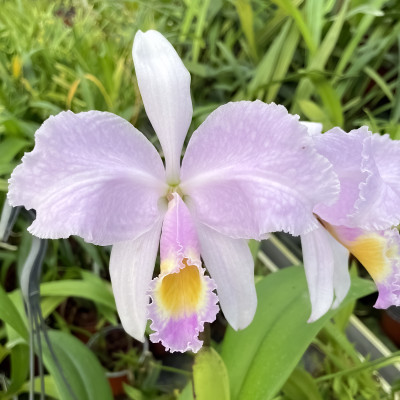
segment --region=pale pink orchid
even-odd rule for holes
[[[105,112],[92,111],[80,113],[64,112],[48,119],[35,134],[35,149],[23,157],[23,163],[12,173],[8,197],[11,204],[36,210],[37,218],[28,230],[41,238],[66,238],[71,235],[79,235],[89,242],[101,245],[113,245],[110,262],[111,279],[119,316],[126,331],[138,340],[143,340],[147,318],[153,320],[151,339],[174,351],[198,351],[202,344],[198,337],[205,323],[214,321],[218,310],[218,301],[226,318],[234,329],[243,329],[253,320],[257,302],[254,284],[254,264],[246,239],[263,239],[270,232],[282,230],[297,235],[309,232],[319,227],[312,211],[317,204],[332,204],[339,193],[339,183],[330,163],[316,151],[306,129],[283,106],[246,101],[226,104],[213,112],[191,137],[181,164],[181,151],[192,117],[189,73],[171,45],[159,32],[139,32],[134,39],[133,55],[137,78],[145,109],[162,147],[166,167],[154,147],[138,130],[118,116]],[[161,263],[159,276],[152,280],[159,244]],[[207,276],[201,262],[202,258],[211,277]]]
[[[308,122],[307,126],[318,152],[331,162],[340,181],[340,192],[338,201],[330,205],[318,204],[314,211],[319,221],[319,228],[301,236],[304,262],[312,306],[311,322],[318,319],[331,308],[335,308],[342,302],[350,287],[350,277],[348,269],[349,252],[353,254],[363,265],[374,280],[379,291],[379,295],[375,305],[376,308],[386,308],[393,305],[400,306],[400,238],[398,230],[394,227],[400,223],[400,142],[391,140],[389,135],[372,134],[366,126],[347,133],[336,127],[321,135],[322,125]]]

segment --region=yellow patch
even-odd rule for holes
[[[176,317],[180,317],[191,314],[197,310],[202,301],[203,295],[203,287],[202,278],[196,265],[187,265],[187,259],[182,260],[185,267],[181,269],[176,273],[172,273],[164,277],[157,291],[158,291],[159,303],[166,312]]]
[[[385,238],[377,234],[360,235],[357,239],[348,246],[349,251],[359,260],[369,273],[374,280],[381,281],[390,271],[388,263],[388,258],[391,254],[395,254],[396,249],[392,248],[387,249],[387,243]]]

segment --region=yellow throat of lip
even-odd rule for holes
[[[164,310],[174,316],[179,317],[192,314],[197,310],[200,303],[201,303],[203,291],[202,288],[202,282],[199,270],[197,266],[187,264],[188,259],[184,258],[182,262],[185,266],[177,272],[169,274],[163,277],[159,290],[159,298]]]
[[[360,261],[374,280],[379,281],[383,279],[390,271],[390,267],[388,264],[388,258],[393,257],[396,253],[397,249],[392,246],[388,248],[387,245],[387,239],[375,233],[376,234],[369,234],[361,235],[353,242],[348,247],[349,251]]]

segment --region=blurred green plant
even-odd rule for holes
[[[177,48],[192,76],[192,92],[194,108],[193,131],[217,105],[233,100],[260,100],[283,104],[303,119],[322,122],[326,130],[338,124],[347,130],[367,123],[374,132],[388,132],[393,138],[400,139],[400,3],[395,0],[270,0],[120,0],[71,0],[67,2],[43,0],[0,0],[0,201],[4,200],[7,189],[7,179],[24,152],[32,149],[34,132],[47,117],[67,109],[77,112],[93,109],[113,112],[129,120],[158,145],[152,129],[145,116],[133,71],[131,52],[133,37],[137,30],[158,29]],[[89,351],[69,333],[80,331],[60,314],[60,305],[70,298],[87,300],[97,311],[99,327],[107,323],[116,324],[115,306],[107,278],[108,250],[88,244],[78,238],[50,241],[46,256],[41,285],[41,309],[56,330],[49,332],[67,374],[77,381],[78,398],[95,398],[96,383],[102,373]],[[301,393],[300,384],[317,399],[329,396],[373,396],[379,392],[371,377],[363,372],[395,360],[390,359],[362,362],[342,333],[349,316],[349,310],[340,312],[335,325],[328,323],[326,318],[311,327],[302,348],[312,342],[327,356],[324,375],[314,378],[299,366],[295,369],[301,351],[297,349],[296,355],[279,380],[274,383],[272,397],[283,386],[280,399],[289,399],[292,392]],[[24,219],[19,217],[10,243],[0,243],[0,317],[3,321],[0,331],[0,362],[9,360],[11,366],[5,390],[0,397],[6,399],[29,390],[28,373],[28,327],[17,285],[31,244]],[[261,388],[258,397],[266,387],[251,384],[270,374],[260,362],[245,377],[233,360],[242,354],[234,332],[229,331],[222,345],[222,359],[228,371],[231,395],[236,396],[243,383],[243,393]],[[43,358],[50,375],[45,374],[46,395],[58,398],[60,389],[69,396],[48,354]],[[130,398],[155,398],[160,392],[153,381],[146,393],[139,387],[126,386]],[[258,334],[268,336],[270,325],[264,320],[253,325]],[[269,348],[263,340],[250,356]],[[93,382],[93,392],[84,391],[88,381]],[[88,354],[84,368],[80,363],[81,354]],[[219,356],[208,355],[216,366],[220,361]],[[41,381],[35,378],[35,390],[40,393]],[[56,343],[62,343],[72,349],[70,353]],[[190,387],[181,395],[191,398]],[[321,335],[313,339],[318,330],[324,326]],[[170,394],[160,394],[166,398],[175,398]]]

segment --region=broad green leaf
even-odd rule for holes
[[[56,399],[60,398],[59,397],[59,393],[57,389],[56,383],[53,378],[53,377],[49,375],[45,375],[44,378],[45,393],[46,395]],[[38,377],[34,379],[34,392],[36,393],[40,393],[42,392],[41,388],[41,384],[40,377]],[[23,393],[31,391],[30,390],[30,383],[29,381],[24,383],[24,384],[19,391],[19,393]]]
[[[0,344],[0,363],[9,355],[11,351],[5,346],[4,346]]]
[[[111,390],[103,369],[96,357],[82,342],[70,334],[59,331],[49,330],[48,332],[49,338],[62,369],[61,374],[50,352],[49,348],[45,345],[43,350],[44,362],[46,367],[56,384],[61,399],[66,400],[73,399],[68,389],[62,376],[62,373],[73,391],[77,400],[112,400]]]
[[[77,280],[61,280],[59,281],[47,282],[40,284],[40,291],[42,296],[69,296],[85,298],[106,306],[112,309],[115,309],[115,302],[112,293],[111,286],[100,280],[96,282],[95,281]]]
[[[218,353],[214,349],[207,347],[203,347],[196,355],[193,367],[193,381],[195,397],[196,400],[230,400],[229,389],[229,380],[225,364]]]
[[[193,393],[193,387],[192,383],[188,383],[180,393],[178,397],[178,400],[194,400]]]
[[[237,332],[232,329],[228,328],[223,344],[221,354],[228,371],[232,399],[245,400],[267,400],[272,398],[279,390],[290,375],[308,346],[319,331],[330,318],[334,315],[336,310],[333,310],[312,324],[306,323],[311,311],[309,296],[303,268],[293,267],[281,270],[266,277],[256,285],[258,297],[258,307],[254,320],[247,329]],[[360,279],[354,279],[348,295],[341,305],[345,306],[355,299],[366,295],[376,290],[372,282]]]
[[[23,338],[28,341],[28,334],[27,327],[19,312],[14,304],[10,299],[8,295],[5,291],[0,284],[0,319],[2,320],[7,324]]]
[[[25,382],[28,376],[29,370],[29,348],[27,344],[22,343],[13,347],[11,351],[11,383],[7,390],[7,394],[13,394],[17,392]]]
[[[67,298],[64,296],[54,296],[50,297],[46,297],[41,300],[41,307],[42,313],[44,318],[47,318],[63,301]]]

